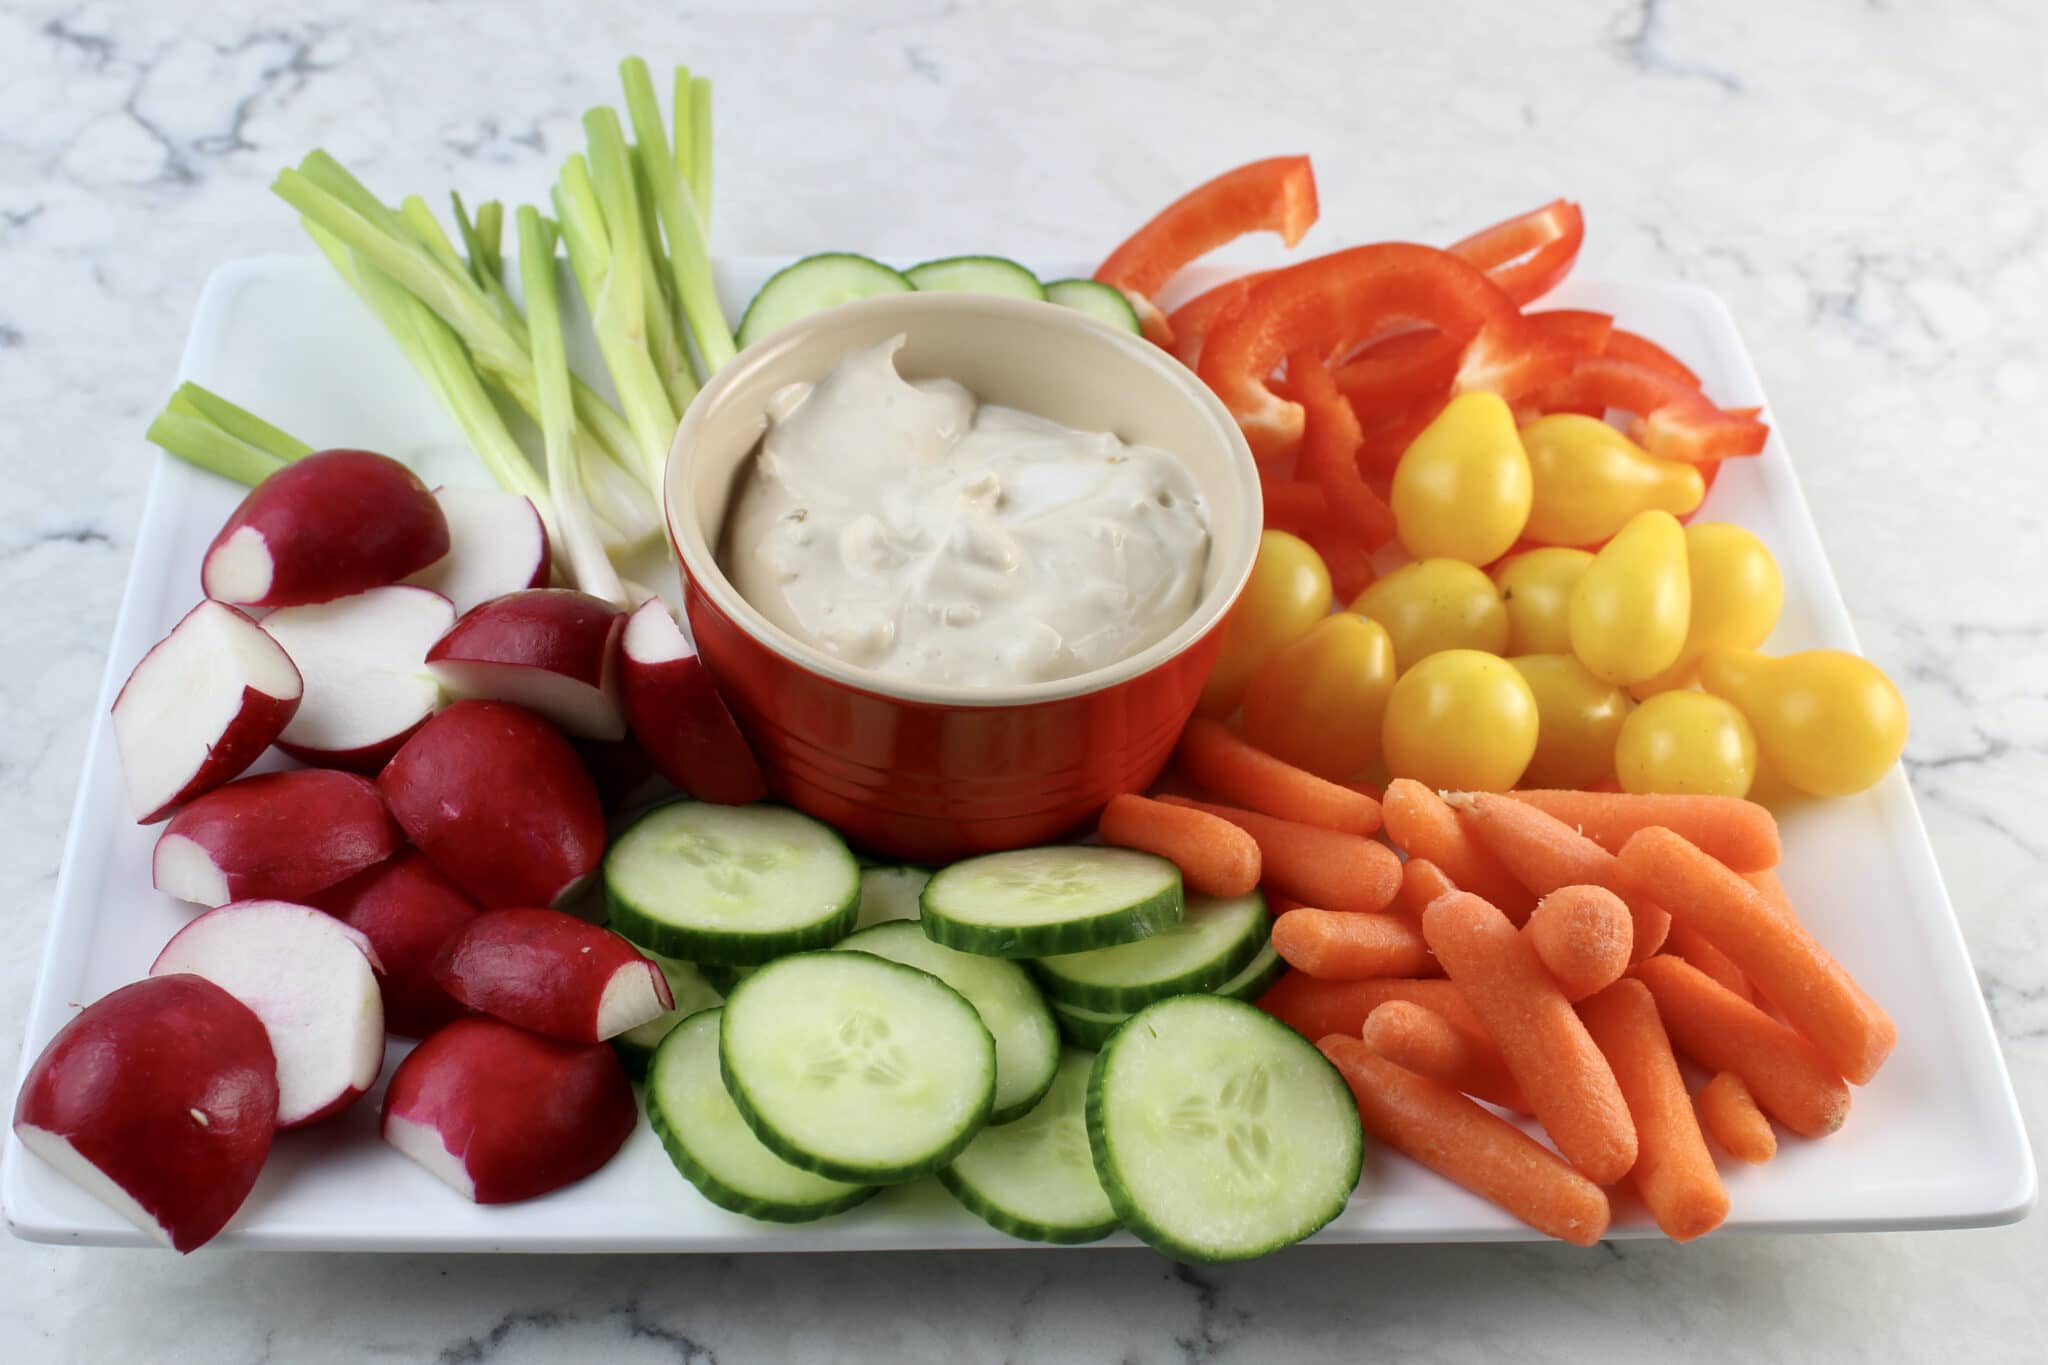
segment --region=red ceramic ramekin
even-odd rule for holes
[[[812,315],[754,345],[725,367],[688,408],[668,461],[665,491],[667,526],[682,568],[686,610],[698,648],[783,800],[839,828],[856,844],[888,856],[931,862],[1054,840],[1084,824],[1113,794],[1142,789],[1158,775],[1188,719],[1220,642],[1219,625],[1250,575],[1263,514],[1252,454],[1228,413],[1191,372],[1159,348],[1056,305],[987,295],[934,292],[866,300]],[[990,689],[903,682],[850,665],[774,626],[739,596],[715,560],[719,529],[738,474],[764,429],[768,397],[788,382],[816,380],[845,353],[900,334],[908,339],[896,359],[905,377],[950,376],[986,400],[1173,451],[1185,461],[1209,509],[1212,534],[1201,594],[1191,617],[1155,645],[1122,662],[1063,680]]]

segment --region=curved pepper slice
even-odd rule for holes
[[[1577,257],[1584,238],[1584,215],[1577,204],[1560,198],[1540,208],[1496,224],[1471,235],[1452,245],[1448,250],[1488,272],[1517,305],[1525,306],[1555,287],[1568,274]]]
[[[1594,409],[1617,409],[1637,415],[1628,434],[1652,455],[1699,464],[1724,458],[1754,455],[1762,450],[1770,428],[1758,419],[1759,409],[1721,410],[1694,388],[1674,375],[1609,355],[1583,359],[1568,375],[1534,394],[1528,404],[1545,413]]]
[[[1187,301],[1168,315],[1167,322],[1171,337],[1171,348],[1179,359],[1191,369],[1197,368],[1203,343],[1218,322],[1241,306],[1254,288],[1270,275],[1272,271],[1257,271],[1231,279]]]
[[[1634,332],[1616,329],[1612,333],[1602,354],[1608,355],[1666,373],[1695,389],[1702,387],[1701,377],[1659,345]]]
[[[1095,272],[1095,280],[1119,289],[1133,301],[1148,336],[1165,347],[1173,344],[1173,329],[1151,300],[1181,268],[1210,251],[1251,232],[1275,231],[1292,247],[1319,216],[1313,171],[1307,156],[1285,156],[1249,163],[1221,174],[1179,197],[1116,248]]]
[[[1334,381],[1363,419],[1395,409],[1404,408],[1431,394],[1447,394],[1456,377],[1463,344],[1441,332],[1428,329],[1417,329],[1394,334],[1369,344],[1333,372]]]
[[[1368,487],[1358,465],[1358,453],[1365,440],[1359,419],[1315,350],[1302,348],[1288,357],[1286,386],[1289,393],[1305,410],[1305,431],[1298,459],[1299,474],[1318,488],[1326,499],[1334,529],[1374,550],[1390,542],[1396,531],[1390,507]]]

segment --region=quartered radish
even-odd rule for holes
[[[374,773],[442,702],[441,687],[424,662],[428,648],[454,623],[454,609],[447,599],[418,586],[378,587],[327,603],[276,610],[265,618],[262,628],[283,648],[304,678],[305,699],[277,739],[278,748],[306,763]]]
[[[237,776],[261,755],[285,728],[302,702],[302,677],[283,648],[246,614],[220,603],[203,600],[138,662],[112,705],[111,720],[125,785],[139,824],[155,823],[177,806]]]
[[[449,549],[439,560],[406,578],[406,582],[447,596],[458,616],[491,599],[522,589],[547,587],[551,568],[551,554],[545,527],[534,504],[526,496],[501,490],[441,487],[432,494],[444,514],[449,534]]]
[[[761,800],[769,794],[760,767],[696,650],[661,598],[651,598],[630,614],[623,640],[620,673],[625,712],[633,733],[664,777],[696,799],[734,805]]]
[[[924,262],[905,271],[905,276],[918,291],[955,291],[997,294],[1037,300],[1047,299],[1046,290],[1032,273],[1013,260],[991,256],[957,256]]]
[[[692,963],[649,953],[649,958],[662,973],[673,1000],[672,1007],[655,1018],[619,1033],[610,1040],[630,1075],[639,1080],[645,1077],[654,1053],[671,1030],[691,1015],[722,1004],[723,992],[713,985],[705,972]]]
[[[877,1188],[834,1180],[794,1166],[763,1145],[735,1105],[721,1076],[719,1053],[722,1011],[715,1008],[696,1012],[674,1027],[655,1051],[647,1072],[648,1120],[674,1165],[710,1202],[730,1211],[764,1220],[790,1223],[812,1221],[863,1203]]]
[[[574,1042],[599,1042],[654,1020],[675,1004],[666,979],[655,964],[615,933],[556,909],[510,908],[478,915],[443,945],[435,966],[435,979],[448,994],[469,1007],[532,1031]]]
[[[910,865],[877,865],[863,867],[860,872],[860,900],[855,929],[864,929],[889,921],[918,919],[920,914],[919,897],[932,875],[931,869]]]
[[[1208,991],[1225,982],[1246,965],[1269,939],[1270,919],[1263,896],[1256,892],[1234,898],[1188,897],[1180,922],[1144,939],[1120,945],[1037,959],[1031,966],[1049,996],[1066,1003],[1104,1011],[1130,1011],[1170,995]]]
[[[479,908],[416,850],[409,849],[310,898],[310,902],[364,935],[380,963],[379,983],[387,1032],[420,1039],[469,1011],[436,983],[432,969],[445,942],[479,915]]]
[[[568,734],[597,741],[623,738],[627,728],[619,694],[619,645],[627,617],[610,603],[584,593],[560,589],[529,589],[495,597],[464,614],[425,652],[426,663],[452,697],[497,700],[524,706],[551,721]]]
[[[1117,1228],[1116,1214],[1094,1170],[1086,1121],[1086,1097],[1095,1054],[1070,1048],[1061,1052],[1052,1086],[1037,1104],[1016,1122],[984,1128],[950,1166],[938,1171],[938,1179],[966,1208],[1000,1231],[1026,1240],[1072,1244],[1099,1240]]]
[[[1046,283],[1044,287],[1047,301],[1082,312],[1094,319],[1118,330],[1137,335],[1143,332],[1136,310],[1122,291],[1094,280],[1084,279],[1063,279]]]
[[[208,793],[181,809],[160,834],[152,855],[153,886],[179,899],[211,907],[250,898],[299,900],[333,886],[391,857],[404,842],[374,783],[351,773],[305,768],[242,778]]]
[[[921,894],[922,926],[932,940],[961,950],[993,956],[1034,958],[1143,939],[1180,921],[1184,904],[1180,876],[1174,864],[1156,855],[1112,847],[1072,845],[1040,847],[986,855],[956,863],[936,873]]]
[[[799,260],[771,277],[754,296],[741,320],[735,340],[744,348],[804,316],[849,302],[893,293],[910,292],[914,286],[902,273],[866,257],[848,253],[824,253]]]

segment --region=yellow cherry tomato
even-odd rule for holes
[[[1392,641],[1398,668],[1404,671],[1438,650],[1464,648],[1499,654],[1507,648],[1508,620],[1498,589],[1483,571],[1462,561],[1438,558],[1406,565],[1369,585],[1351,604],[1351,610],[1383,624]]]
[[[1885,674],[1865,659],[1837,650],[1812,650],[1774,658],[1740,648],[1710,650],[1701,660],[1697,676],[1705,690],[1734,704],[1752,725],[1763,764],[1790,786],[1814,796],[1846,795],[1870,787],[1898,760],[1908,736],[1908,715],[1902,695]]]
[[[1395,652],[1384,626],[1361,615],[1341,613],[1329,616],[1273,654],[1256,670],[1244,695],[1242,719],[1245,736],[1255,746],[1286,761],[1332,780],[1348,779],[1379,756],[1383,713],[1395,680]]]
[[[1302,634],[1328,613],[1333,595],[1329,573],[1319,554],[1302,539],[1282,531],[1264,531],[1251,577],[1224,622],[1221,648],[1197,705],[1202,715],[1221,718],[1237,710],[1254,670],[1282,646]]]
[[[1548,788],[1584,788],[1614,772],[1616,742],[1632,705],[1625,691],[1593,676],[1576,658],[1564,652],[1515,656],[1507,661],[1521,673],[1535,699],[1539,720],[1537,744],[1521,780],[1524,785]]]
[[[1509,629],[1506,649],[1509,654],[1549,654],[1570,652],[1568,608],[1572,590],[1594,558],[1592,552],[1571,548],[1549,547],[1523,552],[1501,562],[1492,572],[1506,611]]]
[[[1697,466],[1650,455],[1616,428],[1597,418],[1568,413],[1542,417],[1522,428],[1521,434],[1531,472],[1533,496],[1523,535],[1529,540],[1548,545],[1588,545],[1607,540],[1640,511],[1656,509],[1682,516],[1699,507],[1707,488]]]
[[[1476,392],[1456,396],[1404,451],[1392,480],[1390,502],[1400,542],[1416,559],[1449,558],[1472,564],[1487,564],[1505,553],[1520,536],[1530,513],[1532,490],[1530,466],[1507,403],[1496,394]]]
[[[1781,573],[1767,546],[1745,528],[1726,522],[1696,522],[1685,529],[1691,604],[1689,627],[1678,661],[1658,676],[1631,688],[1638,699],[1690,684],[1700,658],[1710,649],[1727,647],[1753,649],[1760,646],[1774,628],[1782,608],[1784,587]]]
[[[1758,763],[1757,739],[1740,710],[1721,698],[1694,691],[1671,691],[1652,697],[1635,708],[1621,725],[1613,756],[1616,775],[1626,792],[1747,796],[1755,777]]]
[[[1502,658],[1473,649],[1450,649],[1430,655],[1400,676],[1388,701],[1383,723],[1383,753],[1390,776],[1411,778],[1437,789],[1502,791],[1512,787],[1525,771],[1538,743],[1539,721],[1536,699],[1522,673]]]
[[[1568,614],[1571,650],[1598,678],[1624,686],[1654,677],[1676,662],[1687,634],[1690,612],[1689,574],[1683,529],[1670,513],[1652,510],[1636,514],[1597,554],[1574,588]]]

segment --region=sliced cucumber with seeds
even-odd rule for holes
[[[1057,1000],[1048,1000],[1062,1037],[1076,1047],[1098,1051],[1130,1016],[1130,1011],[1104,1011],[1073,1005]]]
[[[1013,260],[992,256],[958,256],[924,262],[903,273],[918,291],[954,291],[996,294],[1039,300],[1047,299],[1046,291],[1034,274]]]
[[[1269,938],[1270,920],[1263,897],[1256,892],[1228,899],[1189,896],[1180,922],[1150,937],[1130,943],[1038,959],[1032,967],[1048,995],[1063,1002],[1103,1011],[1130,1011],[1171,995],[1208,991],[1226,981],[1250,961]]]
[[[932,940],[964,951],[1002,957],[1040,957],[1130,942],[1162,931],[1181,920],[1183,901],[1179,870],[1167,859],[1127,849],[1075,845],[1040,847],[987,855],[953,864],[934,875],[921,896],[922,926]]]
[[[988,1123],[1003,1125],[1028,1113],[1052,1084],[1059,1060],[1059,1033],[1047,1003],[1024,969],[1014,962],[961,952],[930,941],[914,922],[893,921],[860,931],[841,941],[837,949],[867,952],[932,974],[969,1000],[994,1039],[996,1058],[996,1087]]]
[[[801,259],[772,276],[755,295],[743,316],[735,339],[742,348],[805,316],[838,305],[872,297],[911,291],[915,287],[902,273],[869,258],[852,253],[824,253]]]
[[[1230,979],[1215,987],[1210,993],[1223,997],[1256,1002],[1288,969],[1288,965],[1273,946],[1269,936],[1258,953]]]
[[[1086,1096],[1094,1059],[1093,1053],[1069,1048],[1060,1053],[1055,1079],[1042,1100],[1017,1122],[984,1129],[950,1166],[938,1172],[939,1181],[969,1210],[1000,1231],[1026,1240],[1071,1244],[1098,1240],[1117,1228],[1116,1215],[1094,1171],[1086,1123]]]
[[[762,1145],[734,1105],[721,1078],[719,1052],[721,1009],[697,1011],[674,1028],[653,1055],[646,1091],[650,1124],[676,1167],[709,1201],[732,1212],[775,1222],[809,1222],[857,1205],[877,1192],[874,1187],[835,1181],[791,1165]]]
[[[856,929],[865,929],[887,921],[916,920],[920,915],[919,896],[933,874],[929,868],[907,865],[881,866],[865,866],[860,873],[860,901]]]
[[[1187,1261],[1238,1261],[1265,1254],[1304,1239],[1343,1211],[1360,1177],[1364,1139],[1354,1098],[1334,1067],[1301,1035],[1247,1003],[1210,995],[1187,995],[1160,1001],[1133,1015],[1101,1050],[1091,1076],[1086,1112],[1095,1169],[1123,1225],[1165,1254]]]
[[[850,931],[858,911],[859,869],[843,841],[829,827],[795,811],[774,805],[729,806],[682,800],[652,810],[629,827],[612,846],[604,860],[605,891],[613,928],[645,949],[703,964],[749,965],[798,951],[829,946]]]
[[[722,1011],[720,1053],[725,1086],[748,1124],[765,1146],[791,1164],[835,1180],[876,1185],[906,1181],[949,1164],[985,1124],[995,1090],[996,1062],[993,1039],[969,1001],[931,974],[863,952],[813,952],[786,957],[766,965],[738,985]]]
[[[644,1078],[653,1055],[670,1030],[690,1015],[719,1004],[724,992],[712,984],[701,970],[693,964],[649,952],[648,956],[662,972],[668,983],[675,1003],[674,1008],[611,1039],[612,1045],[630,1075],[637,1079]]]
[[[1074,309],[1117,329],[1136,335],[1142,334],[1142,327],[1136,311],[1122,292],[1111,286],[1090,279],[1062,279],[1044,284],[1045,296],[1049,302]]]

